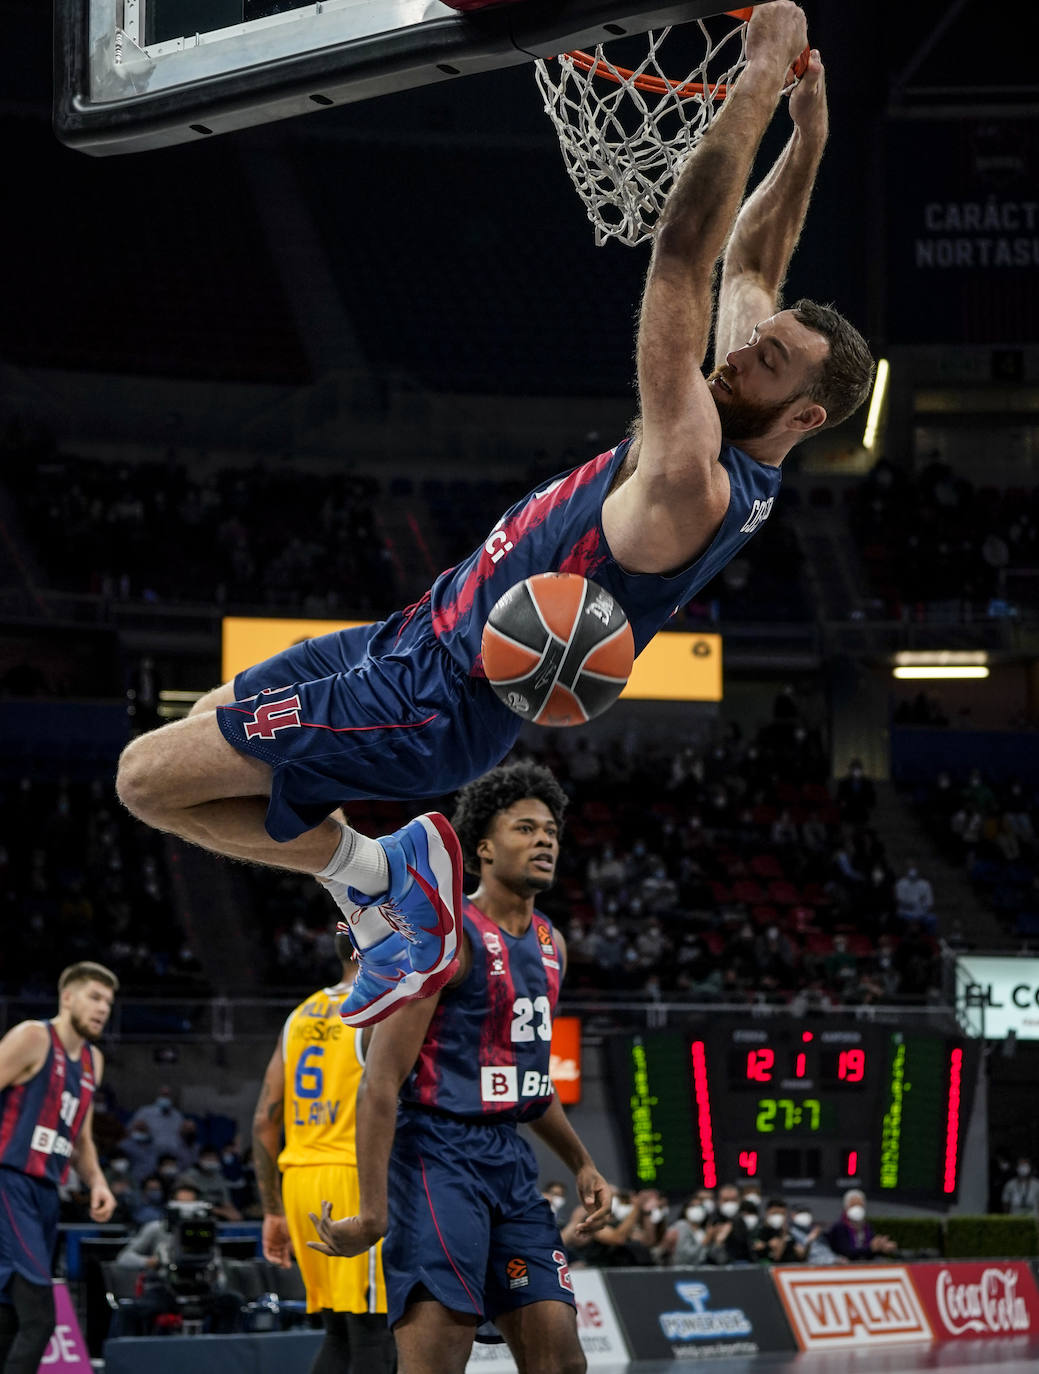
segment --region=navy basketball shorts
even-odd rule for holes
[[[51,1282],[52,1260],[57,1239],[60,1205],[59,1191],[52,1183],[34,1178],[14,1169],[4,1168],[0,1170],[0,1301],[10,1301],[5,1295],[12,1278],[16,1273],[31,1283],[50,1286]]]
[[[224,738],[235,748],[269,765],[273,773],[265,827],[273,840],[286,841],[319,824],[336,806],[359,798],[416,801],[448,794],[496,765],[514,744],[521,724],[482,679],[474,678],[445,651],[433,631],[427,604],[408,617],[400,613],[379,624],[332,633],[301,642],[236,676],[234,705],[217,708],[217,720]]]
[[[391,1327],[403,1316],[411,1293],[419,1286],[449,1310],[473,1315],[479,1322],[536,1302],[555,1300],[575,1306],[567,1258],[551,1208],[538,1191],[537,1168],[532,1150],[512,1124],[471,1123],[419,1110],[401,1109],[389,1168],[388,1227],[382,1250],[387,1294],[387,1320]]]

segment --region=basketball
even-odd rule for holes
[[[488,681],[501,700],[515,713],[539,725],[557,727],[583,724],[605,711],[620,694],[630,674],[634,659],[634,642],[627,616],[615,599],[595,583],[575,573],[542,573],[529,577],[506,591],[489,613],[482,635],[482,662]]]

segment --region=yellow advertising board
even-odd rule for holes
[[[658,634],[637,659],[621,699],[717,702],[723,700],[721,635],[665,631]],[[223,681],[230,681],[238,672],[269,657],[301,639],[357,626],[365,622],[351,621],[226,617],[222,623],[222,649]]]

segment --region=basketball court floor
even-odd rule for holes
[[[1036,1374],[1039,1369],[1039,1343],[1026,1337],[999,1341],[989,1340],[967,1341],[934,1346],[905,1344],[881,1349],[841,1350],[792,1354],[769,1354],[702,1360],[695,1362],[711,1374],[916,1374],[927,1370],[970,1371],[974,1374]],[[680,1370],[689,1370],[692,1360],[676,1360],[668,1362],[639,1362],[612,1367],[599,1374],[673,1374]]]

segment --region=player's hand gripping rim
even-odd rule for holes
[[[320,1217],[312,1213],[307,1214],[321,1240],[307,1242],[307,1246],[331,1257],[353,1257],[363,1254],[381,1239],[383,1232],[381,1228],[356,1216],[336,1220],[332,1219],[332,1202],[322,1201]]]

